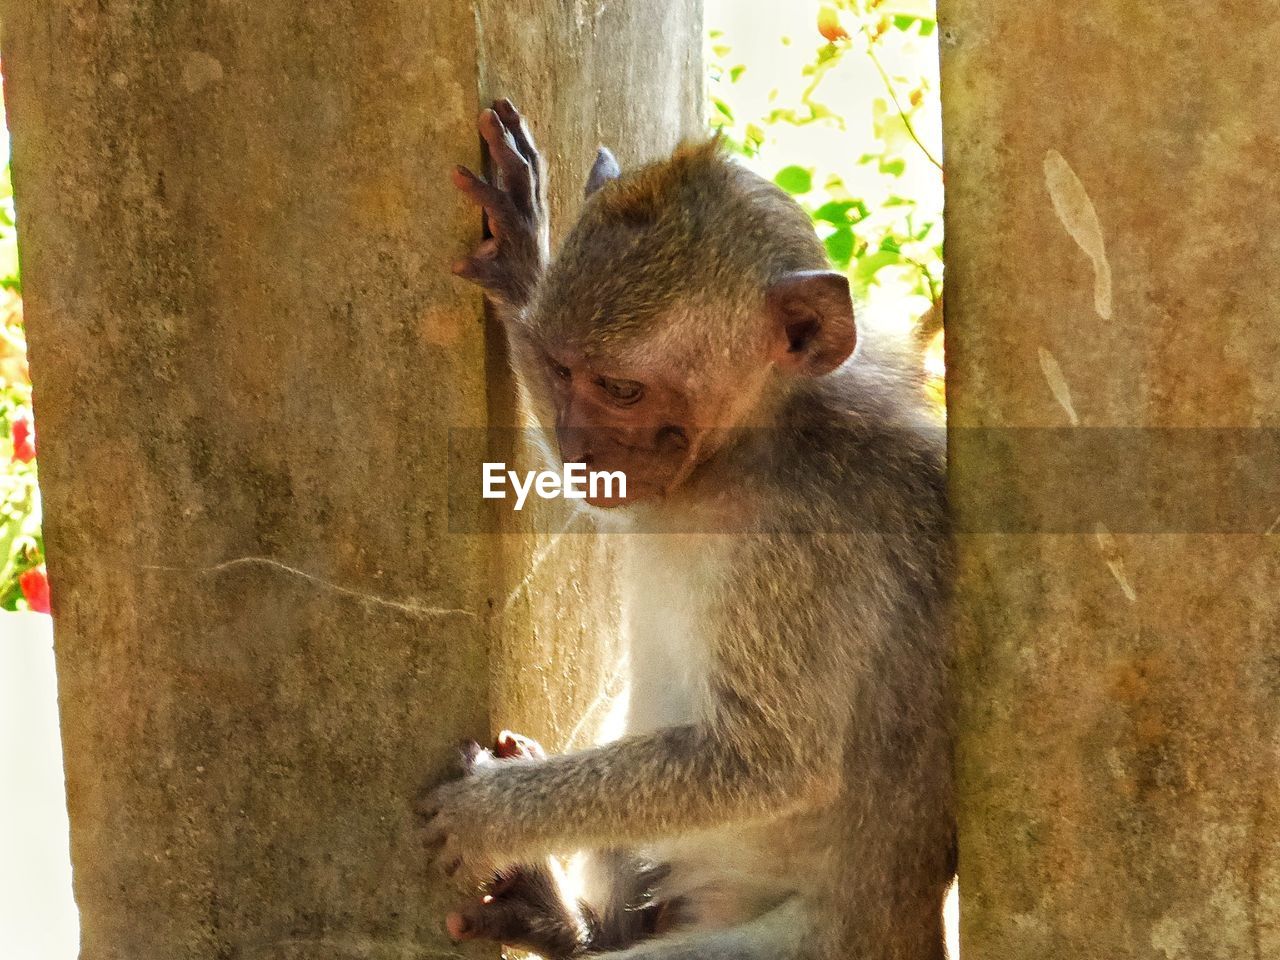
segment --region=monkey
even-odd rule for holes
[[[597,947],[584,938],[556,947],[562,957],[594,952],[611,960],[943,960],[942,903],[956,867],[951,751],[950,644],[945,615],[953,560],[945,494],[945,444],[910,365],[859,328],[847,277],[833,270],[805,212],[779,188],[731,160],[718,139],[684,144],[668,158],[623,171],[604,147],[596,154],[579,218],[551,258],[544,165],[524,119],[509,100],[498,100],[478,121],[496,175],[487,180],[459,166],[452,182],[485,213],[487,236],[452,269],[484,290],[505,333],[512,369],[533,418],[554,436],[561,460],[625,473],[627,489],[587,500],[602,529],[618,532],[630,677],[625,734],[615,741],[562,755],[500,758],[423,791],[416,802],[428,856],[467,890],[504,871],[542,870],[543,857],[577,851],[621,851],[660,866],[644,896],[664,917]],[[633,894],[636,873],[623,860],[614,882]]]

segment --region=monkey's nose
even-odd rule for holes
[[[595,459],[593,453],[588,446],[587,438],[581,430],[562,428],[556,432],[562,459],[564,463],[585,463],[589,469]]]

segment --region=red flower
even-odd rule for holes
[[[848,39],[849,35],[840,22],[838,12],[830,7],[824,7],[819,10],[817,25],[819,33],[832,44],[841,39]]]
[[[25,412],[17,414],[12,423],[13,458],[25,462],[30,462],[36,458],[36,441],[34,425],[29,416]]]
[[[50,587],[45,569],[42,565],[26,571],[20,575],[19,582],[22,593],[32,611],[43,613],[50,613]]]

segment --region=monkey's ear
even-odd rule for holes
[[[795,271],[771,285],[766,292],[766,309],[771,324],[770,357],[778,367],[798,375],[821,376],[834,371],[851,355],[856,344],[856,327],[852,301],[847,277],[842,272],[820,271]]]
[[[600,146],[586,183],[583,195],[589,197],[608,181],[618,178],[621,172],[617,160],[607,147]]]

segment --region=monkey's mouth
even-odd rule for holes
[[[593,507],[609,510],[630,506],[642,502],[660,498],[666,494],[662,486],[637,480],[633,481],[629,475],[626,496],[615,495],[609,496],[586,496],[586,502]]]
[[[594,498],[589,496],[586,499],[587,504],[595,508],[609,510],[625,506],[635,502],[635,497],[598,497]]]
[[[593,469],[621,472],[626,478],[625,496],[587,496],[586,501],[589,505],[607,510],[666,499],[685,484],[706,458],[706,454],[698,456],[699,448],[696,444],[677,459],[649,449],[634,448],[639,457],[628,457],[624,463],[593,464]]]

